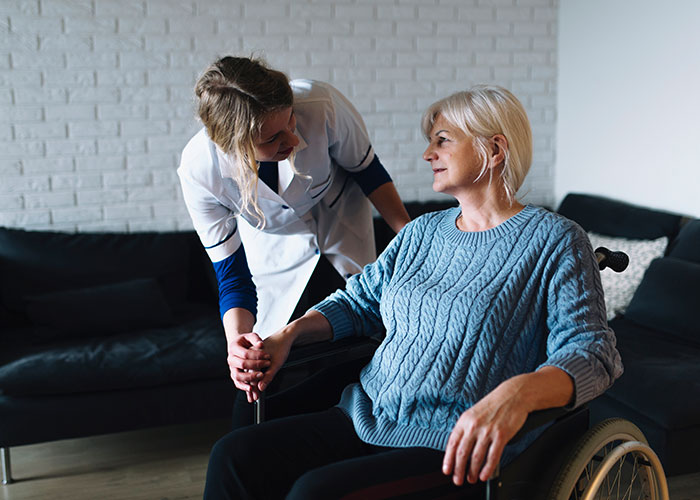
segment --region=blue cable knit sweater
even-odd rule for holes
[[[495,228],[481,232],[462,232],[455,226],[459,208],[424,215],[404,227],[378,259],[348,281],[347,286],[314,307],[330,321],[335,339],[353,335],[373,335],[384,326],[387,335],[369,364],[363,369],[359,383],[346,388],[339,406],[349,415],[361,440],[386,447],[427,447],[444,451],[451,431],[459,416],[504,380],[548,364],[561,368],[575,380],[575,407],[604,392],[623,371],[613,332],[607,326],[599,272],[587,235],[578,225],[556,214],[528,205],[520,212]]]

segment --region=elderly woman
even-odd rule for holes
[[[349,280],[345,290],[334,293],[298,319],[265,340],[264,350],[249,350],[246,359],[256,373],[258,390],[263,391],[280,368],[293,344],[371,334],[383,326],[387,335],[357,382],[346,388],[338,405],[328,411],[273,421],[227,435],[215,445],[210,459],[205,498],[370,498],[384,488],[392,492],[437,487],[461,488],[465,495],[489,478],[500,461],[507,462],[534,440],[537,430],[515,444],[506,446],[532,411],[554,407],[576,407],[604,392],[623,371],[613,332],[607,326],[599,272],[586,233],[573,222],[541,208],[522,204],[514,198],[531,164],[532,144],[529,122],[521,103],[506,89],[480,86],[448,97],[432,105],[425,114],[422,127],[429,144],[423,156],[433,170],[433,190],[456,197],[459,207],[422,216],[406,226],[374,263]]]

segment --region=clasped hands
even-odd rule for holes
[[[231,377],[236,387],[246,393],[248,402],[251,403],[259,399],[261,394],[270,383],[287,358],[293,340],[292,336],[279,332],[269,337],[263,341],[257,333],[252,332],[237,335],[228,345],[228,361]]]

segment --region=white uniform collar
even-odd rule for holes
[[[231,172],[237,167],[235,156],[231,154],[224,153],[218,145],[214,145],[217,157],[220,173],[222,178],[232,178]],[[284,193],[291,183],[294,178],[294,173],[290,165],[288,160],[280,161],[279,176],[279,192]],[[264,198],[275,199],[279,197],[279,193],[275,193],[266,185],[261,182],[258,186],[258,194]],[[299,140],[299,144],[295,148],[294,153],[295,155],[309,146],[297,128],[294,133]]]

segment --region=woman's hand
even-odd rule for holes
[[[487,481],[495,472],[505,446],[523,426],[530,412],[537,410],[564,406],[572,402],[574,395],[574,386],[572,378],[563,370],[554,366],[543,366],[535,372],[518,375],[502,383],[471,408],[461,415],[450,435],[443,462],[443,474],[452,475],[454,484],[461,486],[464,482],[465,475],[468,482]]]
[[[264,340],[264,351],[268,356],[270,360],[270,365],[265,371],[263,376],[257,383],[257,389],[261,392],[267,388],[288,357],[291,347],[296,337],[284,328]]]
[[[256,388],[260,392],[264,391],[285,362],[294,343],[305,344],[332,339],[332,329],[330,324],[322,314],[317,311],[311,310],[304,315],[265,339],[263,347],[265,353],[269,356],[270,364],[257,384]]]
[[[450,435],[444,457],[442,470],[445,475],[452,475],[454,484],[460,486],[464,484],[465,475],[468,482],[474,484],[477,480],[486,481],[491,477],[500,461],[504,447],[523,425],[529,413],[524,405],[518,401],[517,396],[510,394],[502,384],[475,405],[461,415]]]
[[[250,404],[259,398],[258,382],[262,379],[264,375],[263,371],[271,366],[270,355],[263,351],[264,344],[261,338],[255,333],[250,333],[243,333],[234,335],[232,340],[228,344],[228,362],[231,378],[237,388],[246,392],[247,398]]]

